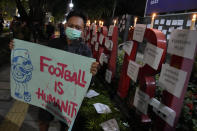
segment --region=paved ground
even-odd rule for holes
[[[25,103],[20,102],[15,100],[10,97],[10,90],[9,81],[10,67],[9,65],[5,65],[1,67],[0,68],[0,131],[38,131],[38,108],[34,106],[29,105]],[[58,131],[59,129],[59,123],[57,120],[53,120],[55,121],[51,122],[49,131]]]

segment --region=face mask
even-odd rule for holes
[[[66,28],[65,32],[68,39],[72,40],[80,38],[81,36],[82,31],[74,29],[75,28],[66,27]]]

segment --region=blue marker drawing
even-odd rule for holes
[[[29,52],[27,49],[15,49],[13,50],[12,65],[12,76],[14,80],[16,85],[15,92],[15,96],[20,99],[24,99],[24,101],[29,102],[31,101],[31,94],[28,90],[28,85],[27,83],[32,79],[32,75],[33,67],[30,57]]]

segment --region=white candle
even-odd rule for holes
[[[104,22],[102,20],[101,25],[102,28],[104,23]]]
[[[196,20],[196,14],[194,14],[191,22],[190,30],[194,30],[194,28]]]
[[[115,19],[114,22],[114,26],[115,26],[117,21]]]
[[[156,16],[156,13],[153,13],[152,18],[151,24],[150,28],[153,28],[154,20]]]
[[[139,18],[135,17],[134,22],[134,28],[136,26],[137,20]]]

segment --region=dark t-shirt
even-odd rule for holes
[[[69,46],[67,43],[66,38],[55,38],[57,39],[53,39],[48,42],[48,46],[54,48],[67,51],[71,53],[73,53],[84,56],[91,57],[92,57],[92,55],[91,51],[87,45],[83,42],[81,40],[77,40],[73,41]]]

